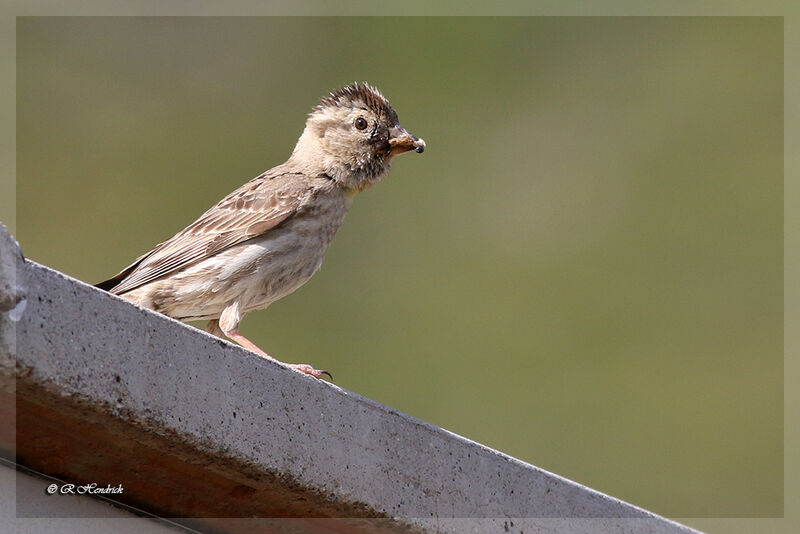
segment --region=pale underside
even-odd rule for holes
[[[219,319],[225,310],[229,309],[225,324],[238,325],[245,313],[257,309],[262,309],[299,288],[318,270],[336,231],[343,221],[350,200],[333,190],[315,200],[301,212],[263,235],[240,243],[154,281],[125,293],[123,297],[141,306],[155,310],[180,320],[204,320]]]

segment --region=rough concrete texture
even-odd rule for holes
[[[8,232],[4,225],[0,222],[0,369],[9,369],[13,367],[13,359],[8,355],[15,354],[16,348],[15,324],[25,310],[27,303],[26,297],[27,293],[24,287],[17,282],[17,265],[21,264],[24,259],[18,244]]]
[[[121,299],[33,262],[14,252],[12,239],[2,239],[2,256],[16,259],[16,279],[0,287],[17,293],[0,297],[12,302],[27,288],[27,307],[20,313],[2,312],[3,336],[16,329],[16,355],[12,343],[2,343],[5,376],[0,376],[0,393],[16,397],[17,413],[0,414],[4,427],[17,416],[17,462],[61,479],[125,485],[121,501],[163,516],[196,518],[183,523],[206,531],[277,532],[273,519],[218,522],[209,518],[263,517],[295,518],[290,526],[300,532],[412,531],[447,532],[647,532],[660,533],[693,532],[682,526],[401,413],[329,383],[316,380],[158,314],[132,306]],[[4,431],[0,443],[8,455],[13,452],[14,436]]]

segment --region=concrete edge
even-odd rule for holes
[[[617,529],[604,525],[602,532],[628,532],[632,521],[637,532],[695,532],[684,526],[387,407],[338,386],[310,378],[164,316],[144,310],[61,273],[22,258],[3,239],[0,254],[16,259],[16,279],[4,286],[9,270],[0,270],[0,288],[13,287],[16,295],[27,294],[27,310],[14,322],[5,310],[0,328],[14,328],[18,351],[7,348],[0,358],[13,358],[18,400],[49,413],[72,411],[71,425],[83,416],[102,426],[112,421],[125,429],[136,428],[137,440],[155,441],[165,451],[181,449],[176,461],[213,468],[236,481],[246,465],[249,485],[259,497],[274,498],[281,492],[263,481],[269,479],[286,485],[297,502],[335,502],[343,506],[313,510],[320,517],[397,518],[391,529],[413,527],[428,531],[463,532],[446,526],[470,517],[499,532],[507,532],[509,518],[516,517],[515,527],[528,532],[541,530],[546,522],[616,520]],[[33,463],[46,452],[16,450]],[[252,499],[232,513],[251,512]],[[86,477],[93,473],[79,470],[72,476]],[[210,455],[199,461],[190,454]],[[75,324],[88,326],[76,332]],[[301,515],[300,508],[288,512]]]

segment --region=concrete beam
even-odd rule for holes
[[[133,305],[47,267],[25,260],[4,228],[0,231],[0,395],[0,447],[5,455],[34,470],[73,483],[123,484],[119,501],[207,532],[279,532],[276,521],[289,521],[298,532],[628,532],[685,533],[693,530],[404,414],[331,384],[308,377],[181,323]],[[18,503],[18,515],[41,515],[43,511]],[[211,518],[263,518],[244,521],[224,521]]]

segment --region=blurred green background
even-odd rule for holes
[[[783,514],[783,22],[776,18],[44,18],[17,19],[17,222],[15,232],[28,257],[89,282],[101,281],[180,229],[231,190],[288,157],[311,107],[327,92],[356,80],[374,83],[390,99],[407,129],[429,142],[425,154],[398,157],[388,179],[357,199],[320,272],[301,290],[244,321],[242,332],[275,356],[332,370],[339,385],[652,511],[674,517],[769,517]]]

